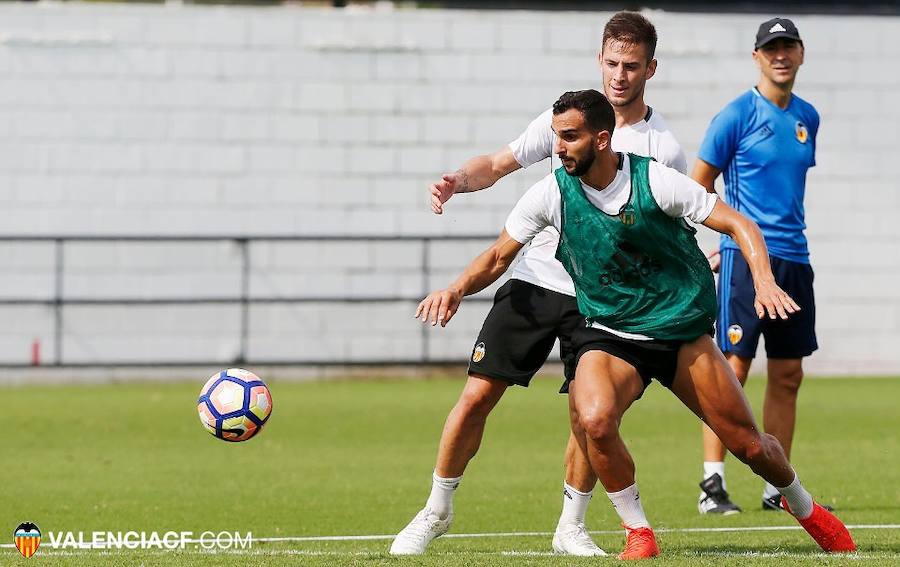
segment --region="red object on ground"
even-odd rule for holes
[[[800,519],[795,517],[801,525],[818,544],[824,550],[828,552],[851,552],[856,551],[856,545],[845,525],[833,514],[814,501],[813,513],[807,519]],[[789,512],[791,512],[786,500],[782,496],[782,507]]]

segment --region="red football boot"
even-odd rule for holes
[[[618,555],[618,559],[625,560],[630,560],[647,559],[659,555],[659,548],[656,542],[654,533],[651,528],[630,528],[623,524],[627,535],[625,549]]]
[[[849,532],[843,523],[833,514],[815,501],[812,514],[806,519],[796,519],[824,551],[831,552],[852,552],[857,550],[856,546]],[[782,496],[782,507],[793,515],[786,501]]]

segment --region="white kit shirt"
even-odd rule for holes
[[[613,129],[612,146],[615,151],[628,152],[649,157],[682,173],[686,172],[686,158],[680,146],[660,115],[648,107],[648,113],[643,120],[629,126]],[[511,277],[528,282],[543,288],[569,295],[575,296],[573,283],[563,267],[555,258],[559,237],[558,229],[550,227],[534,238],[515,267]],[[524,168],[552,156],[551,166],[553,170],[561,166],[553,152],[555,137],[552,127],[552,109],[548,109],[531,122],[525,132],[509,145],[517,162]],[[654,174],[651,166],[651,188],[654,182]]]
[[[662,211],[673,218],[685,218],[697,223],[703,223],[712,212],[718,198],[716,194],[707,192],[703,186],[677,171],[656,162],[649,162],[648,167],[649,184],[652,196]],[[512,238],[521,243],[535,242],[546,234],[549,227],[558,236],[561,225],[561,195],[555,174],[551,173],[531,187],[519,201],[507,219],[505,229]],[[629,157],[625,153],[622,167],[609,185],[600,191],[581,182],[582,189],[590,203],[608,215],[617,215],[632,195]],[[570,295],[575,295],[573,283],[559,262],[553,259],[566,277],[568,288],[557,290]],[[606,329],[627,338],[646,339],[640,335],[628,336],[611,329]],[[525,280],[540,286],[536,281]]]

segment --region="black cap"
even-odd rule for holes
[[[779,38],[787,38],[802,42],[795,24],[791,20],[784,18],[773,18],[761,24],[758,30],[754,49],[758,49],[773,40]]]

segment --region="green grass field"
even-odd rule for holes
[[[252,532],[254,538],[389,535],[401,529],[426,500],[437,442],[444,419],[462,387],[462,379],[343,381],[270,384],[275,402],[273,418],[258,438],[234,445],[214,439],[200,425],[193,405],[203,376],[189,383],[0,388],[6,402],[0,513],[0,565],[421,565],[580,565],[616,562],[611,558],[575,559],[549,555],[550,539],[561,506],[562,454],[567,434],[566,398],[555,393],[556,379],[538,379],[531,388],[510,390],[489,421],[486,437],[456,496],[453,534],[539,533],[531,535],[441,538],[420,558],[395,558],[388,555],[389,538],[336,541],[309,540],[255,543],[251,551],[211,554],[192,547],[179,551],[53,550],[47,532],[137,531]],[[802,530],[745,530],[741,528],[796,525],[786,514],[759,511],[760,481],[734,460],[728,461],[729,490],[746,513],[725,518],[701,517],[695,509],[701,463],[698,422],[663,388],[655,383],[627,415],[622,429],[638,465],[638,479],[649,518],[656,528],[663,555],[657,565],[900,565],[900,528],[852,530],[861,550],[854,556],[824,556]],[[803,386],[794,461],[807,487],[822,501],[832,503],[848,525],[900,525],[900,379],[811,379]],[[599,489],[587,517],[597,543],[611,553],[620,551],[624,538],[608,500]],[[14,528],[22,521],[34,521],[45,535],[40,550],[29,560],[10,547]],[[763,380],[755,377],[747,389],[758,409]]]

